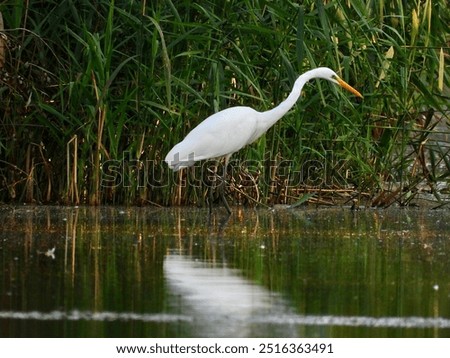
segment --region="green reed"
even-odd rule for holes
[[[362,102],[322,81],[315,81],[305,87],[304,94],[296,106],[259,141],[233,155],[228,175],[228,194],[233,202],[251,205],[301,202],[302,198],[313,202],[330,204],[360,198],[374,205],[409,204],[420,191],[429,191],[442,204],[441,186],[447,181],[449,171],[447,130],[449,87],[448,50],[450,14],[445,1],[403,2],[342,1],[332,2],[308,0],[300,3],[235,0],[223,3],[174,1],[143,2],[119,0],[27,2],[10,0],[0,4],[5,26],[1,32],[6,51],[0,84],[1,108],[0,174],[3,184],[0,196],[1,201],[178,205],[204,204],[211,175],[209,162],[179,173],[172,173],[162,161],[166,153],[205,117],[229,106],[247,105],[264,111],[284,100],[299,73],[318,66],[330,66],[365,96]]]

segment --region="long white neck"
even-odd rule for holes
[[[260,113],[260,116],[258,125],[264,132],[277,122],[280,119],[292,108],[297,101],[300,96],[303,86],[310,80],[316,76],[314,70],[310,70],[298,77],[294,84],[293,88],[291,92],[286,99],[273,109]]]

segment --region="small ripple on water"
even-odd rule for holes
[[[253,317],[249,323],[260,324],[290,325],[325,326],[354,326],[404,328],[450,328],[450,319],[438,317],[433,318],[419,317],[374,317],[352,316],[329,316],[287,315],[270,315],[266,316]],[[102,312],[80,311],[74,310],[69,312],[59,311],[44,312],[34,311],[23,312],[17,311],[0,311],[0,319],[27,320],[54,321],[124,321],[134,321],[162,323],[171,323],[184,322],[191,323],[195,321],[194,317],[183,315],[170,314],[162,313],[154,314],[107,312]]]
[[[304,325],[325,326],[351,326],[355,327],[360,326],[370,327],[413,328],[450,328],[450,319],[442,318],[438,317],[434,318],[418,317],[375,317],[353,316],[316,316],[289,315],[285,316],[270,316],[258,318],[254,320],[255,323],[278,324]]]
[[[101,312],[79,311],[75,310],[70,312],[58,311],[44,312],[34,311],[24,312],[4,311],[0,311],[0,319],[32,320],[51,321],[49,320],[60,321],[64,320],[73,321],[77,321],[81,320],[86,321],[131,321],[154,322],[178,322],[183,321],[188,322],[193,321],[191,317],[183,315],[166,314],[162,313],[158,314],[125,313],[113,312]]]

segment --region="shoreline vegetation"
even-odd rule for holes
[[[306,86],[296,106],[258,141],[233,155],[227,174],[226,196],[233,205],[264,206],[312,204],[329,205],[360,203],[376,207],[430,203],[435,207],[444,207],[448,201],[450,168],[450,64],[450,11],[446,0],[405,1],[321,1],[283,2],[236,0],[222,2],[86,0],[39,1],[7,0],[0,3],[0,202],[81,205],[114,205],[205,206],[209,187],[219,183],[222,166],[212,161],[202,162],[192,168],[173,173],[163,161],[167,152],[201,121],[213,113],[231,106],[246,105],[262,111],[272,108],[286,97],[298,75],[314,67],[328,66],[364,95],[363,102],[321,81],[313,81]]]

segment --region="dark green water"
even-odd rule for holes
[[[34,207],[5,207],[0,207],[0,336],[8,337],[450,337],[450,212],[417,210],[366,210],[355,212],[345,209],[306,209],[272,212],[265,210],[235,210],[227,222],[223,210],[217,208],[208,226],[207,211],[194,209]]]

